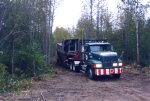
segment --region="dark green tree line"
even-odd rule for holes
[[[51,57],[51,53],[52,49],[51,49],[53,41],[52,35],[53,19],[55,8],[55,0],[0,0],[0,52],[1,50],[0,59],[0,63],[4,64],[7,68],[6,69],[10,74],[20,76],[26,77],[29,76],[35,76],[39,74],[40,72],[48,70],[46,64],[50,64]]]

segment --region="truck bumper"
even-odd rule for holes
[[[107,75],[117,74],[121,74],[123,72],[123,68],[114,68],[112,69],[95,69],[95,74],[96,76]]]

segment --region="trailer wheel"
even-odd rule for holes
[[[120,79],[121,74],[115,74],[112,76],[116,79]]]
[[[95,78],[95,75],[91,67],[90,69],[89,67],[88,72],[88,77],[92,80],[96,79]]]

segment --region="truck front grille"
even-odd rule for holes
[[[113,63],[118,61],[118,60],[117,56],[106,56],[108,57],[103,57],[103,67],[106,68],[112,68],[113,66],[112,65]]]

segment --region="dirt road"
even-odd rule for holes
[[[16,97],[10,99],[8,100],[17,101],[150,101],[150,77],[145,75],[145,72],[133,71],[127,71],[123,73],[120,79],[121,80],[115,80],[111,77],[107,77],[101,78],[95,81],[90,80],[82,73],[75,73],[65,69],[61,68],[56,68],[57,75],[53,78],[45,81],[40,82],[34,85],[31,91],[28,91],[21,94]]]

